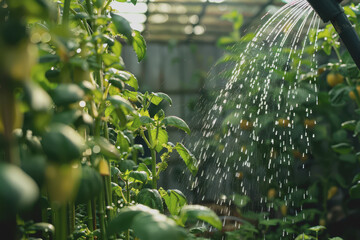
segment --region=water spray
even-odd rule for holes
[[[326,23],[330,21],[333,25],[335,29],[338,33],[342,41],[346,47],[357,66],[360,70],[360,40],[355,30],[346,16],[343,9],[340,4],[343,0],[307,0],[314,9],[318,14],[322,20]]]

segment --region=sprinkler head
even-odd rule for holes
[[[320,17],[325,23],[333,19],[338,15],[343,13],[342,7],[338,4],[343,1],[341,0],[307,0],[309,3],[318,14]]]

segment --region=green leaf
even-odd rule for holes
[[[84,149],[85,145],[83,138],[72,128],[66,125],[56,123],[49,126],[50,131],[47,132],[43,135],[41,143],[45,153],[46,153],[49,158],[49,160],[53,160],[61,162],[70,162],[81,157],[82,153]]]
[[[178,226],[173,219],[169,218],[164,215],[159,213],[152,214],[143,213],[138,215],[134,218],[133,225],[133,229],[135,234],[139,239],[144,240],[181,240],[185,239],[186,234],[184,230]]]
[[[181,228],[177,226],[175,222],[171,219],[162,214],[157,210],[153,209],[141,204],[122,209],[120,213],[111,220],[107,229],[109,235],[113,235],[117,233],[120,233],[130,228],[133,229],[135,235],[142,240],[170,240],[183,240],[185,237],[185,231]]]
[[[354,132],[354,135],[357,136],[360,132],[360,122],[359,120],[356,124]]]
[[[152,140],[155,144],[155,149],[158,153],[159,152],[163,149],[163,144],[167,144],[168,140],[168,135],[167,131],[162,128],[158,128],[158,131],[155,127],[155,129],[151,129],[151,135],[153,139]]]
[[[359,199],[360,197],[360,183],[358,182],[359,183],[351,187],[349,192],[351,197],[351,198],[355,199]]]
[[[327,228],[323,226],[315,226],[308,229],[311,231],[318,232],[322,230],[325,230]]]
[[[193,176],[195,176],[197,173],[198,169],[196,165],[197,160],[196,159],[192,153],[182,144],[181,143],[177,143],[177,144],[175,147],[176,150],[184,161],[188,169],[189,169]]]
[[[130,145],[130,139],[121,131],[119,131],[117,137],[117,139],[116,146],[120,147],[120,151],[123,152],[128,152]]]
[[[129,175],[129,177],[133,178],[142,182],[145,183],[147,182],[148,176],[146,172],[144,171],[132,171]]]
[[[115,26],[118,33],[124,35],[128,40],[131,44],[133,42],[132,29],[129,23],[126,19],[119,15],[114,13],[110,13],[112,20]]]
[[[154,93],[153,91],[151,98],[151,102],[156,105],[160,104],[161,101],[164,100],[168,102],[171,107],[172,103],[172,99],[166,94],[161,92]]]
[[[81,175],[79,189],[77,194],[76,201],[78,203],[86,203],[90,200],[95,198],[100,192],[101,191],[103,182],[101,176],[98,171],[97,171],[91,167],[84,165],[81,170]]]
[[[135,113],[135,110],[129,101],[122,97],[118,95],[114,95],[116,96],[110,96],[107,98],[114,106],[119,107],[123,107],[129,111],[130,112]]]
[[[199,205],[186,205],[181,209],[180,214],[180,218],[182,222],[183,223],[184,223],[189,220],[193,221],[196,220],[201,220],[208,223],[214,227],[220,230],[222,229],[222,223],[221,221],[215,213],[210,209],[206,207]]]
[[[133,35],[133,41],[132,45],[135,52],[137,56],[139,62],[145,57],[146,53],[146,43],[143,37],[139,31],[134,30]]]
[[[170,117],[165,117],[163,121],[161,122],[166,126],[172,126],[180,129],[184,131],[188,134],[190,134],[190,129],[186,123],[185,121],[178,117],[174,116],[168,116]]]
[[[25,98],[27,103],[28,103],[30,108],[34,111],[41,112],[50,110],[52,105],[52,100],[46,91],[44,90],[39,86],[33,82],[27,82],[25,86]]]
[[[180,211],[183,206],[187,204],[187,200],[184,194],[180,191],[176,189],[172,190],[168,190],[166,191],[162,189],[160,189],[160,192],[162,197],[165,201],[165,203],[171,215],[175,216],[179,215]]]
[[[144,188],[138,193],[137,198],[137,202],[141,204],[143,204],[153,209],[156,209],[162,212],[164,211],[163,207],[163,203],[160,195],[158,191],[159,190],[153,189]]]
[[[344,239],[339,237],[335,237],[333,238],[329,238],[329,240],[342,240]]]
[[[352,183],[356,183],[360,181],[360,174],[359,174],[355,175],[355,176],[352,181]]]
[[[146,165],[147,164],[141,163],[140,163],[138,167],[137,171],[142,171],[146,172],[148,176],[152,176],[152,173],[151,172]]]
[[[137,205],[131,207],[122,209],[118,215],[113,218],[110,222],[108,226],[108,233],[109,235],[113,235],[117,233],[120,233],[130,228],[132,224],[135,217],[141,213],[147,210],[144,205]]]
[[[260,219],[259,224],[267,226],[275,226],[279,224],[282,220],[278,219],[272,219],[264,220],[265,219],[261,220]]]
[[[139,144],[134,144],[133,146],[133,150],[137,150],[136,151],[141,153],[143,156],[144,152],[144,148],[143,145]]]
[[[153,124],[155,123],[153,119],[147,116],[140,116],[139,119],[142,125]]]
[[[55,232],[55,228],[52,224],[44,222],[38,222],[40,223],[35,223],[31,225],[28,229],[28,230],[33,231],[40,231],[48,233],[51,233],[53,235]]]
[[[295,239],[296,240],[304,240],[315,239],[311,236],[309,236],[303,233],[303,234],[298,235]]]
[[[39,195],[39,190],[37,185],[33,179],[25,173],[18,167],[14,165],[5,163],[0,163],[0,220],[6,220],[10,217],[15,216],[18,212],[20,210],[31,207],[34,202],[38,199]]]
[[[349,93],[348,87],[347,87],[343,84],[339,84],[332,88],[332,89],[329,93],[330,100],[332,105],[338,107],[346,105],[348,96],[348,91]]]
[[[344,122],[341,124],[341,126],[342,128],[350,131],[354,131],[356,126],[356,120],[352,120]]]
[[[120,171],[124,173],[128,170],[128,171],[132,171],[133,169],[136,165],[132,160],[122,160],[120,161],[119,162],[119,167]]]
[[[248,196],[244,195],[234,194],[231,198],[231,199],[237,207],[241,208],[246,206],[250,201],[250,198]]]
[[[131,2],[135,5],[137,2],[137,0],[131,0]]]
[[[122,58],[118,56],[111,54],[103,54],[102,57],[102,59],[105,65],[110,68],[114,68],[118,70],[120,70],[124,69],[124,63]]]
[[[51,96],[53,100],[56,105],[67,105],[81,101],[84,97],[85,93],[78,85],[74,84],[61,84],[51,92]]]
[[[101,153],[105,156],[109,158],[116,159],[120,158],[120,153],[116,147],[109,142],[110,141],[103,137],[98,137],[95,139],[95,143],[100,147],[101,151]]]
[[[332,150],[340,154],[348,154],[353,151],[354,147],[351,145],[347,143],[342,143],[334,145],[331,146]]]

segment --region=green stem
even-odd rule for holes
[[[75,206],[74,202],[69,202],[68,207],[69,222],[68,226],[69,224],[69,234],[72,234],[74,232],[75,228]]]
[[[112,1],[113,0],[108,0],[106,4],[102,10],[102,14],[106,15],[105,14],[105,12],[108,7]]]
[[[126,180],[126,200],[129,205],[131,202],[130,196],[130,192],[128,180]]]
[[[151,130],[148,130],[148,132],[150,144],[151,147],[150,147],[152,162],[152,185],[153,189],[157,189],[157,181],[156,164],[156,155],[155,144],[152,137]],[[156,138],[155,142],[157,140]]]
[[[66,240],[67,238],[67,208],[66,204],[62,204],[64,205],[53,207],[54,211],[54,217],[55,235],[55,239],[58,240]]]
[[[96,203],[95,199],[92,199],[91,202],[91,207],[93,220],[92,227],[93,225],[93,230],[96,230],[97,229],[96,224],[96,216],[95,218],[96,214]]]
[[[132,157],[135,164],[137,165],[137,163],[138,153],[136,149],[135,150],[134,148]]]
[[[64,0],[64,4],[63,13],[62,23],[64,26],[68,26],[69,19],[70,7],[71,0]]]
[[[99,202],[98,204],[99,210],[100,226],[101,240],[106,240],[106,236],[105,221],[104,201],[104,193],[102,190],[99,197]]]
[[[339,51],[334,45],[333,48],[337,56],[340,63],[342,63],[342,59]]]
[[[92,210],[91,201],[89,200],[87,204],[87,208],[88,222],[88,227],[91,232],[95,231],[94,230],[93,221],[93,217]],[[93,237],[91,237],[90,240],[93,240]]]

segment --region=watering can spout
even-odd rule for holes
[[[355,30],[352,26],[350,22],[347,18],[343,10],[343,9],[340,5],[341,0],[307,0],[314,9],[318,14],[322,20],[326,23],[330,21],[333,25],[335,29],[338,33],[342,41],[346,47],[358,68],[360,69],[360,39]]]

